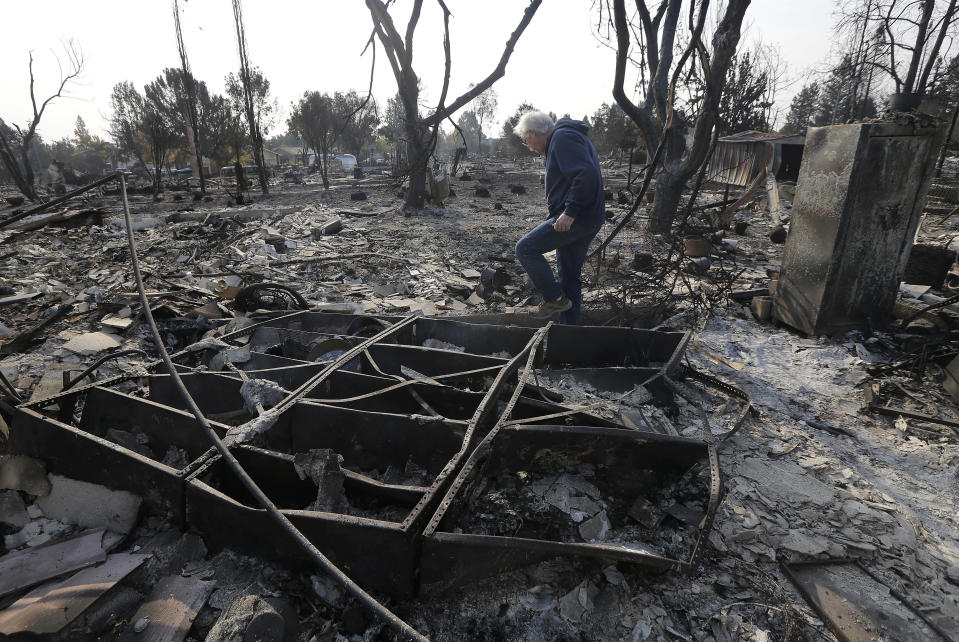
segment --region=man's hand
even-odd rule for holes
[[[576,218],[568,216],[564,213],[559,216],[553,225],[554,230],[558,232],[564,232],[569,231],[575,219]]]

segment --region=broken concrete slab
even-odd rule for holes
[[[112,335],[102,332],[92,332],[77,336],[67,342],[62,348],[80,355],[84,355],[95,354],[107,350],[119,347],[121,342]]]
[[[943,386],[947,392],[951,395],[954,400],[959,400],[959,355],[951,361],[945,368],[946,376],[943,382]]]
[[[128,533],[136,523],[142,501],[140,497],[126,491],[111,490],[103,486],[52,474],[50,478],[52,485],[50,493],[37,502],[45,515],[51,518],[89,528],[102,527],[118,533]]]
[[[122,331],[127,329],[134,323],[134,319],[129,316],[123,317],[113,314],[108,314],[100,320],[101,325],[114,330]]]
[[[579,527],[579,533],[586,542],[601,541],[605,539],[610,529],[610,524],[605,509],[591,518],[583,522]]]
[[[37,459],[21,455],[0,455],[0,489],[20,490],[35,496],[45,496],[49,494],[51,489],[51,483],[47,475],[45,464]]]
[[[752,312],[757,319],[761,321],[768,321],[771,317],[774,298],[771,296],[757,296],[752,299],[751,304],[751,308]]]
[[[835,498],[836,490],[807,473],[802,467],[787,461],[769,462],[754,458],[746,458],[739,467],[738,474],[758,482],[762,493],[773,498],[788,502],[802,501],[821,506],[829,505]]]
[[[77,364],[65,363],[53,363],[46,368],[39,383],[34,389],[31,395],[30,401],[34,401],[52,396],[60,393],[64,386],[64,374],[77,369]],[[55,409],[55,405],[50,407]]]
[[[150,554],[150,558],[137,572],[137,576],[144,575],[143,582],[152,585],[164,576],[180,574],[191,565],[203,560],[207,553],[207,549],[201,537],[195,533],[181,533],[176,529],[169,529],[156,534],[147,541],[139,552]]]
[[[40,291],[39,292],[26,293],[17,294],[0,298],[0,306],[16,304],[33,299],[41,295]]]
[[[107,555],[102,545],[104,529],[96,529],[81,533],[73,537],[38,547],[10,553],[0,558],[0,597],[14,593],[67,573],[105,561]]]
[[[559,609],[561,617],[570,622],[580,622],[592,612],[594,608],[594,600],[599,590],[587,580],[584,580],[571,591],[559,599]]]
[[[161,579],[133,616],[128,620],[128,625],[119,637],[122,642],[136,641],[161,642],[179,642],[185,639],[197,614],[204,604],[215,586],[217,582],[202,580],[196,577],[182,577],[178,575],[171,575]]]
[[[68,579],[46,584],[37,588],[15,602],[0,614],[0,634],[13,636],[54,634],[64,628],[117,583],[143,562],[146,556],[135,554],[116,554],[108,557],[106,561],[98,566],[80,571]]]
[[[345,227],[341,218],[337,217],[327,222],[320,226],[316,227],[311,230],[311,236],[314,240],[318,240],[324,236],[338,233]]]
[[[812,536],[797,530],[791,530],[781,542],[782,548],[806,556],[815,556],[830,550],[829,541],[824,538]]]

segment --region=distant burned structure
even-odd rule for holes
[[[782,135],[774,133],[755,131],[746,131],[723,137],[719,139],[710,161],[707,176],[713,181],[733,186],[746,187],[769,174],[775,177],[777,181],[794,181],[798,179],[805,143],[805,135]]]

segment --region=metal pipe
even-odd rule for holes
[[[126,190],[125,176],[119,175],[128,243],[133,271],[145,319],[155,340],[160,355],[185,404],[201,426],[227,465],[243,485],[289,537],[305,551],[321,569],[331,576],[368,609],[406,638],[414,640],[428,642],[427,638],[423,636],[377,601],[338,568],[299,531],[265,494],[243,468],[214,430],[192,398],[177,371],[163,343],[162,338],[153,318],[146,295],[138,260]]]
[[[141,354],[147,356],[144,351],[137,349],[128,349],[106,355],[95,362],[76,377],[66,382],[61,391],[64,392],[70,389],[85,377],[94,371],[98,367],[107,361],[114,358],[134,354]]]

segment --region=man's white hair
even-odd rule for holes
[[[522,115],[513,130],[514,134],[523,140],[530,131],[547,134],[554,129],[554,123],[548,114],[541,111],[529,111]]]

